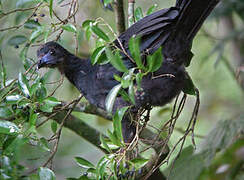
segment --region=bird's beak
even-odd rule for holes
[[[37,66],[38,68],[39,69],[43,67],[46,67],[48,63],[47,64],[48,60],[48,59],[44,57],[46,56],[44,56],[40,58],[39,58]]]
[[[57,60],[48,53],[49,54],[47,54],[43,56],[39,57],[38,63],[37,65],[38,69],[45,67],[53,68],[57,66]]]

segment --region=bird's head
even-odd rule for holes
[[[51,41],[52,42],[48,42],[40,47],[37,51],[38,63],[38,69],[45,67],[53,68],[58,67],[62,64],[65,59],[66,53],[67,52],[62,46],[55,42]]]

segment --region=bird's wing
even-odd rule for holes
[[[140,48],[141,52],[150,51],[153,49],[155,50],[161,46],[167,39],[171,30],[171,29],[175,23],[178,16],[179,16],[179,12],[178,8],[172,7],[171,8],[165,9],[160,10],[150,15],[145,17],[134,24],[118,37],[114,42],[118,48],[119,47],[120,47],[122,43],[124,49],[129,53],[128,46],[129,41],[131,37],[135,36],[139,36],[140,38],[141,43]]]

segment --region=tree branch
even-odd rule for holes
[[[117,30],[118,34],[120,34],[125,31],[125,17],[124,13],[123,0],[115,0],[114,6],[116,21]]]
[[[169,152],[169,148],[168,147],[163,139],[159,139],[158,135],[149,130],[145,128],[140,134],[140,138],[144,144],[150,145],[150,147],[154,149],[155,153],[151,156],[150,160],[142,169],[142,173],[136,173],[136,179],[140,179],[145,177],[148,174],[155,164],[155,162],[159,162],[156,164],[160,164],[167,156]],[[101,133],[104,137],[105,135],[94,128],[85,123],[80,119],[72,115],[70,115],[64,123],[64,127],[69,129],[89,142],[105,153],[107,153],[106,150],[100,147],[100,137]],[[74,111],[79,112],[96,115],[104,118],[111,121],[112,117],[107,112],[92,105],[88,103],[78,103],[74,109]],[[64,110],[57,113],[52,119],[61,125],[63,117],[67,114],[67,110]],[[163,175],[158,168],[150,177],[149,179],[152,179],[156,177],[163,180],[165,179],[164,175]],[[49,116],[54,113],[46,113],[45,116]],[[62,107],[68,104],[66,103],[62,103]]]
[[[133,23],[134,25],[135,20],[134,13],[134,8],[135,0],[128,0],[128,24],[129,28]]]

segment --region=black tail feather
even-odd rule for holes
[[[176,3],[176,7],[180,9],[180,13],[179,17],[177,21],[176,27],[174,32],[174,36],[181,36],[185,37],[188,41],[192,41],[196,34],[198,32],[202,25],[205,20],[217,4],[218,4],[219,0],[178,0]]]

